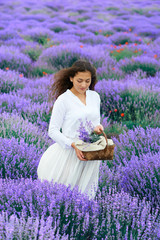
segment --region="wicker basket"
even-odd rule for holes
[[[115,144],[111,145],[108,145],[107,137],[105,133],[103,132],[105,131],[102,132],[106,140],[107,145],[106,145],[105,149],[96,151],[82,151],[85,159],[90,160],[113,160],[114,152]]]

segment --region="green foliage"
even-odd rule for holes
[[[54,67],[58,70],[62,69],[60,68],[70,67],[73,63],[79,59],[79,55],[78,53],[74,53],[62,51],[61,54],[59,54],[56,56],[46,58],[46,63],[47,61],[48,65]]]
[[[123,37],[124,36],[120,37],[112,41],[115,45],[120,45],[118,44],[124,45],[126,42],[131,43],[132,43],[132,42],[129,36],[125,36]],[[135,41],[135,43],[137,42],[139,41]]]
[[[30,47],[26,49],[25,48],[25,52],[24,50],[25,54],[26,54],[30,57],[32,61],[36,61],[41,54],[42,53],[42,49],[38,48],[39,47],[33,48],[34,47]]]
[[[34,41],[37,41],[38,43],[43,45],[47,43],[47,40],[48,36],[46,35],[39,35],[39,38],[38,36],[36,40],[34,37]]]
[[[6,107],[4,108],[8,109],[8,102],[4,101],[3,101],[1,105],[2,108]]]
[[[132,8],[132,13],[136,13],[140,15],[144,15],[145,14],[145,10],[144,10],[141,8],[136,9],[138,8]]]
[[[146,37],[150,37],[151,35],[151,31],[150,33],[149,28],[147,32],[147,30],[139,33],[140,36]]]
[[[82,18],[78,18],[78,21],[83,22],[87,20],[88,18],[89,17],[84,17]]]
[[[101,115],[102,113],[106,116],[110,115],[109,116],[109,121],[110,119],[112,124],[114,121],[118,123],[122,123],[122,124],[127,126],[127,128],[131,129],[135,126],[139,126],[140,125],[144,127],[145,127],[149,124],[150,124],[155,127],[159,126],[160,125],[158,121],[156,120],[160,118],[160,117],[158,112],[155,111],[160,111],[160,97],[158,93],[148,92],[142,92],[141,90],[137,91],[132,89],[133,90],[127,90],[123,92],[120,93],[120,97],[118,103],[110,93],[107,97],[106,95],[101,93]],[[122,118],[121,113],[125,113],[123,117]],[[106,102],[111,102],[107,106]],[[124,111],[121,110],[124,108]],[[111,111],[111,113],[108,112]],[[117,111],[114,110],[116,109]]]
[[[97,31],[93,33],[96,35],[98,35],[100,33]]]
[[[54,11],[56,12],[60,11],[58,10],[60,9],[54,6],[48,5],[47,8],[49,8]]]
[[[25,111],[24,113],[23,109],[20,113],[23,118],[24,119],[26,120],[27,119],[32,123],[37,123],[37,125],[39,125],[38,122],[40,121],[44,122],[49,123],[50,118],[50,114],[47,113],[45,109],[41,110],[40,109],[36,110],[35,111],[34,113],[30,113],[29,108],[27,112]]]
[[[119,8],[117,7],[108,7],[104,9],[107,11],[117,10],[118,12]]]
[[[97,73],[97,78],[98,80],[107,79],[105,80],[111,79],[115,80],[119,80],[123,77],[119,74],[118,73],[118,72],[111,71],[109,72],[103,72],[100,74]]]
[[[77,12],[80,14],[87,12],[87,10],[81,9],[77,9]]]
[[[55,70],[41,66],[40,67],[38,66],[34,67],[33,66],[30,72],[28,72],[27,77],[31,78],[34,77],[42,77],[46,74],[44,73],[48,74],[52,74],[55,73]]]
[[[108,31],[110,30],[106,31],[102,31],[102,33],[104,36],[109,35],[107,36],[112,35],[113,35],[113,31]],[[94,34],[96,35],[101,34],[101,32],[95,31]]]
[[[59,54],[53,55],[49,55],[40,57],[41,61],[47,63],[49,67],[54,69],[59,70],[63,68],[66,68],[71,67],[71,66],[73,63],[81,58],[88,60],[93,64],[95,68],[101,67],[103,62],[103,59],[96,59],[96,60],[89,56],[89,53],[85,53],[81,52],[80,53],[75,50],[75,51],[68,49],[67,50],[63,50],[58,53]]]
[[[26,11],[30,11],[32,9],[28,7],[24,7],[24,8]]]
[[[14,57],[10,59],[4,59],[0,61],[0,68],[4,70],[8,67],[10,70],[14,70],[18,71],[17,70],[22,73],[23,73],[26,78],[28,72],[29,72],[31,67],[30,64],[27,64],[22,62],[18,59],[17,59]]]
[[[55,27],[54,30],[55,33],[58,33],[63,31],[65,30],[60,27]],[[52,28],[52,30],[53,30],[53,29]]]
[[[140,126],[144,128],[145,129],[149,126],[153,128],[155,128],[160,127],[160,114],[159,112],[155,112],[153,115],[152,113],[144,115],[145,116],[141,119],[137,117],[137,120],[135,121],[123,121],[123,125],[124,124],[126,125],[128,129],[133,129],[135,127]],[[139,114],[139,109],[138,112]]]
[[[77,24],[77,22],[69,19],[70,20],[66,19],[65,18],[64,22],[67,23],[75,25]]]
[[[140,69],[145,72],[146,72],[148,78],[148,76],[150,76],[154,77],[157,71],[160,71],[160,69],[156,64],[150,63],[143,63],[136,61],[134,61],[134,62],[126,64],[122,66],[121,67],[122,71],[123,71],[128,74],[132,74],[131,73],[138,70],[139,69]]]
[[[44,44],[43,47],[45,49],[52,47],[54,47],[60,45],[60,42],[58,41],[48,40],[50,41],[46,41],[48,42]]]
[[[3,81],[1,85],[1,87],[0,92],[3,93],[8,93],[12,91],[16,91],[15,92],[19,89],[23,89],[24,88],[24,84],[19,82],[14,81],[16,82],[11,81],[13,82],[9,81]],[[0,81],[1,83],[1,78]]]
[[[92,132],[89,136],[89,142],[92,143],[93,143],[99,140],[100,139],[100,135],[95,134],[97,133]]]
[[[138,56],[142,54],[142,52],[138,51],[139,52],[135,52],[135,50],[133,51],[125,48],[125,49],[119,52],[118,53],[115,49],[112,54],[111,52],[110,55],[110,56],[114,58],[114,60],[115,58],[117,62],[118,61],[125,58],[131,58],[133,56]]]
[[[47,43],[50,36],[49,35],[45,33],[46,34],[42,34],[41,31],[38,36],[37,34],[30,36],[22,36],[25,40],[33,42],[36,42],[42,45],[45,45]]]
[[[66,30],[68,29],[65,27],[57,26],[53,26],[55,27],[51,27],[50,30],[54,31],[55,33],[64,32],[62,31]]]
[[[109,35],[107,36],[112,35],[115,33],[113,31],[107,30],[109,31],[103,31],[102,33],[104,36]]]
[[[108,137],[109,138],[113,136],[118,137],[119,134],[123,134],[123,132],[128,130],[128,128],[123,124],[125,123],[121,124],[123,123],[119,123],[115,121],[116,122],[112,122],[114,123],[108,125],[107,128],[106,127],[104,131]]]

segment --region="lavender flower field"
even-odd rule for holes
[[[114,0],[88,1],[76,0],[56,1],[46,0],[20,0],[16,1],[8,0],[0,0],[0,7],[0,165],[0,239],[33,239],[37,240],[56,239],[69,239],[88,240],[92,239],[123,240],[160,240],[160,1],[138,0],[122,1]],[[79,192],[77,186],[73,189],[62,184],[53,184],[47,181],[41,182],[37,176],[37,168],[43,152],[54,142],[48,135],[48,127],[51,114],[49,110],[53,103],[48,101],[48,92],[51,80],[56,72],[63,68],[69,67],[80,58],[88,60],[96,67],[98,81],[95,87],[101,98],[101,120],[108,138],[112,138],[116,146],[113,161],[101,161],[98,191],[94,200],[89,200],[87,196]]]

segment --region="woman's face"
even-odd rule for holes
[[[91,83],[91,73],[88,71],[84,72],[79,72],[73,77],[75,78],[70,77],[70,81],[74,84],[73,85],[72,89],[76,91],[81,94],[84,94],[89,87]]]

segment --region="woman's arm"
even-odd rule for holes
[[[101,134],[104,129],[102,125],[100,123],[100,106],[101,100],[99,94],[96,92],[98,110],[98,117],[97,117],[94,130],[97,134]]]
[[[48,132],[49,137],[53,139],[53,140],[59,144],[64,148],[71,148],[71,143],[72,145],[73,140],[68,138],[62,133],[60,131],[61,126],[62,128],[63,122],[65,117],[66,109],[64,101],[64,99],[60,97],[58,97],[54,104],[52,111],[49,125]]]

